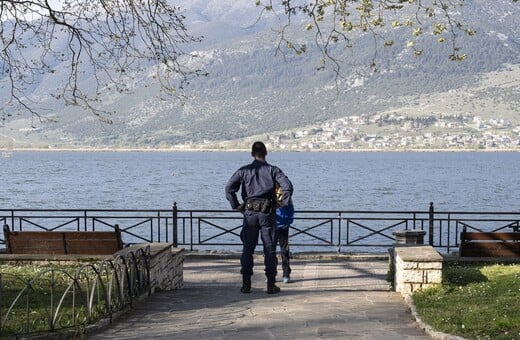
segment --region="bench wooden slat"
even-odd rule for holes
[[[26,253],[35,254],[65,254],[64,247],[64,239],[61,233],[48,232],[28,231],[26,232],[10,232],[6,243],[8,243],[8,252],[16,254],[28,254]]]
[[[65,245],[67,254],[95,254],[106,255],[113,254],[123,248],[122,247],[120,236],[117,232],[64,232],[65,238]]]
[[[10,237],[14,237],[18,240],[25,242],[30,242],[36,238],[43,240],[59,240],[63,241],[63,233],[57,232],[30,231],[26,231],[20,232],[16,231],[14,232],[10,232],[9,235]]]
[[[108,255],[113,254],[122,249],[116,245],[118,244],[107,240],[70,240],[66,242],[66,254],[75,254],[92,255],[96,254],[103,255]]]
[[[463,245],[460,250],[461,252],[461,256],[474,257],[511,257],[520,256],[520,247],[512,243],[502,244],[498,244],[495,242],[486,243],[482,242],[470,242]]]
[[[460,256],[469,257],[520,257],[520,232],[468,232],[464,229],[460,236],[461,242],[459,252]]]
[[[86,255],[109,255],[115,253],[123,248],[120,231],[117,229],[113,231],[87,231],[83,232],[73,231],[66,231],[62,232],[52,231],[23,231],[11,232],[6,224],[4,227],[4,235],[8,253],[15,254],[42,254],[63,255],[67,254]]]
[[[465,240],[470,241],[474,240],[474,241],[478,240],[493,241],[491,240],[501,241],[516,240],[520,240],[520,232],[467,232],[462,234]]]

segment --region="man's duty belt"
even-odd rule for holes
[[[245,209],[257,212],[268,212],[269,210],[270,204],[270,200],[266,199],[251,199],[253,200],[248,200],[246,204]]]

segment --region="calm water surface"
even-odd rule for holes
[[[267,157],[270,163],[280,166],[293,182],[295,188],[294,201],[297,210],[427,210],[430,202],[434,202],[437,211],[507,211],[516,212],[520,210],[520,182],[518,174],[520,167],[520,153],[455,153],[451,152],[421,153],[377,153],[373,152],[339,153],[288,153],[274,152]],[[0,207],[4,209],[37,208],[112,209],[169,209],[174,201],[180,209],[230,209],[224,195],[224,187],[231,174],[240,166],[250,162],[251,158],[248,152],[14,152],[10,158],[0,158],[1,174]]]

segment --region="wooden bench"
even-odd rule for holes
[[[462,257],[520,257],[520,232],[467,232],[466,227],[464,227],[460,237],[460,244],[459,255]]]
[[[110,255],[115,253],[123,248],[120,230],[116,227],[114,231],[28,231],[11,231],[8,225],[4,225],[4,238],[6,246],[6,253],[11,254],[41,254],[64,255],[68,254],[83,255]]]

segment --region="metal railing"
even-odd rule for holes
[[[290,243],[292,252],[309,251],[352,252],[384,252],[396,242],[393,232],[407,230],[425,230],[424,243],[432,245],[442,252],[449,252],[457,249],[460,242],[460,234],[463,226],[476,231],[518,231],[520,227],[520,212],[436,212],[432,202],[429,207],[422,211],[296,211],[294,221],[290,229]],[[165,242],[195,250],[239,250],[241,245],[240,236],[242,218],[239,213],[227,210],[180,210],[175,203],[170,210],[38,210],[22,209],[0,210],[0,224],[10,224],[13,231],[22,230],[112,230],[118,225],[125,244],[153,242]]]
[[[25,230],[40,231],[112,231],[119,228],[127,245],[138,243],[165,242],[173,242],[172,227],[174,210],[139,210],[117,209],[0,209],[0,223],[9,225],[12,231],[21,231]],[[3,237],[1,243],[5,243]]]
[[[16,338],[67,330],[78,333],[88,325],[103,319],[112,320],[115,313],[131,306],[142,294],[151,294],[150,285],[149,267],[150,247],[145,247],[133,252],[129,252],[124,256],[120,255],[113,259],[108,259],[95,263],[71,266],[28,266],[20,268],[34,267],[32,271],[26,269],[23,273],[16,272],[15,268],[0,268],[0,337]]]

